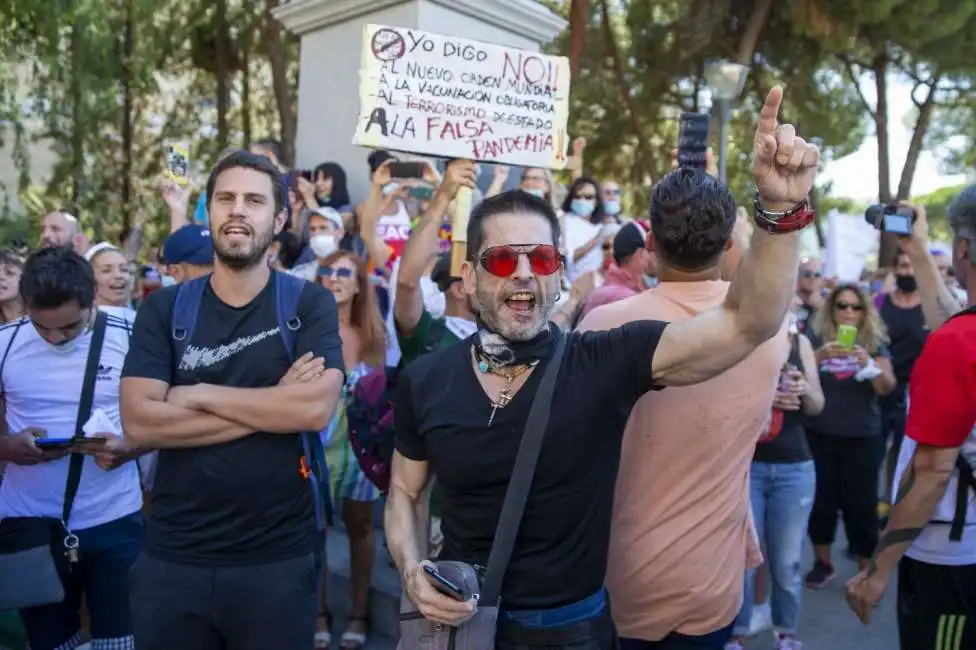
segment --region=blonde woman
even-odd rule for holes
[[[102,242],[91,247],[86,253],[85,257],[93,269],[96,283],[95,304],[99,309],[119,318],[125,322],[126,328],[130,332],[135,319],[135,311],[130,307],[131,301],[130,264],[122,252],[110,243]]]
[[[888,338],[886,329],[869,296],[857,284],[841,284],[831,291],[824,303],[812,318],[808,335],[812,344],[825,400],[824,408],[819,415],[808,420],[807,431],[816,471],[816,492],[807,530],[814,548],[815,564],[806,576],[806,587],[816,589],[828,583],[835,575],[831,552],[837,525],[838,511],[842,514],[850,552],[864,569],[878,542],[879,524],[877,512],[878,478],[883,453],[879,397],[891,393],[896,383],[887,346]],[[837,339],[840,325],[857,328],[855,343],[850,347]]]

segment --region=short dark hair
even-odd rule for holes
[[[284,164],[284,160],[283,147],[279,141],[272,139],[259,139],[251,142],[251,146],[260,148],[271,152],[275,157],[277,163]],[[225,150],[220,153],[223,155]]]
[[[961,191],[950,204],[947,210],[948,222],[954,236],[969,240],[976,237],[976,185],[970,185]]]
[[[217,163],[214,167],[208,179],[206,189],[208,214],[212,204],[214,188],[218,177],[223,171],[235,168],[246,168],[255,170],[268,175],[272,182],[272,191],[276,214],[287,208],[287,192],[283,175],[273,163],[265,156],[253,154],[245,151],[235,151]]]
[[[510,190],[485,199],[473,208],[469,217],[467,231],[467,261],[474,261],[484,241],[484,222],[494,216],[507,213],[523,213],[534,214],[542,217],[548,221],[552,232],[553,244],[558,246],[560,235],[560,226],[558,218],[551,205],[545,200],[522,190]]]
[[[592,223],[597,224],[602,224],[605,216],[604,206],[600,184],[594,178],[586,176],[581,176],[576,178],[570,186],[562,205],[562,210],[567,213],[571,213],[571,208],[573,197],[579,188],[584,185],[592,185],[595,190],[595,204],[594,209],[589,218]]]
[[[696,272],[716,265],[726,246],[736,221],[736,207],[732,193],[726,185],[702,169],[684,168],[670,172],[652,189],[650,217],[656,252],[667,265],[683,271]]]
[[[18,255],[10,248],[0,248],[0,266],[14,266],[23,270],[24,263],[24,259]]]
[[[91,265],[81,256],[69,248],[53,247],[39,250],[28,257],[24,265],[20,283],[20,295],[25,308],[52,309],[76,301],[82,309],[90,308],[94,305],[95,287],[95,278]]]

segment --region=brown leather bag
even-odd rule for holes
[[[559,333],[555,352],[544,372],[539,389],[533,401],[522,438],[496,530],[486,569],[482,577],[481,568],[463,562],[441,561],[436,563],[438,571],[442,576],[462,588],[465,595],[471,595],[479,602],[474,617],[457,627],[435,624],[423,617],[404,591],[401,597],[399,650],[494,650],[503,578],[509,562],[535,470],[545,431],[548,425],[553,393],[566,345],[566,335]]]

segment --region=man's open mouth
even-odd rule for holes
[[[513,311],[521,313],[526,313],[531,312],[534,308],[536,303],[536,299],[534,294],[530,292],[518,292],[510,296],[505,300],[505,304]]]
[[[230,235],[250,236],[250,231],[247,227],[238,225],[234,225],[232,226],[228,226],[223,229],[224,234]]]

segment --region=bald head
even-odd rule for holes
[[[68,248],[72,246],[74,235],[79,232],[79,224],[75,217],[65,212],[56,211],[48,214],[42,219],[40,242],[41,248],[53,248],[57,247]]]

